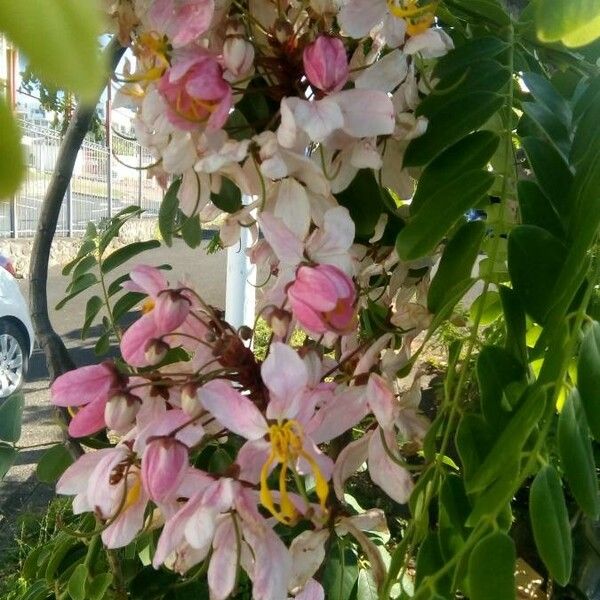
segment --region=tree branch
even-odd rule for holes
[[[61,143],[56,165],[42,204],[37,230],[33,245],[30,267],[30,311],[37,340],[45,355],[51,381],[62,374],[76,367],[64,343],[53,327],[49,317],[47,293],[48,266],[51,247],[64,197],[71,179],[77,155],[92,121],[95,111],[95,105],[78,105]],[[104,54],[110,66],[110,72],[113,73],[125,50],[114,37],[105,49]],[[71,450],[79,453],[71,442]],[[61,417],[65,421],[67,416],[62,412]],[[98,100],[103,90],[98,90]]]

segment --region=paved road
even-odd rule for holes
[[[53,415],[49,400],[49,381],[43,353],[37,348],[32,358],[29,376],[24,388],[25,396],[25,407],[22,438],[19,443],[23,446],[44,445],[21,452],[17,463],[9,472],[0,486],[0,558],[2,554],[3,545],[11,542],[15,515],[43,506],[52,495],[52,489],[37,482],[34,473],[35,465],[46,447],[59,439],[60,432],[53,420]],[[203,296],[208,303],[224,307],[225,292],[226,252],[209,255],[200,250],[191,250],[182,243],[176,242],[172,248],[161,248],[146,253],[143,257],[143,263],[157,265],[169,263],[174,269],[166,275],[172,281],[186,278]],[[96,339],[81,340],[80,329],[84,319],[85,303],[92,292],[84,294],[58,312],[53,308],[63,296],[69,279],[62,276],[60,269],[54,268],[50,270],[48,290],[51,318],[56,331],[61,335],[79,367],[96,361],[93,349]],[[28,280],[21,280],[23,295],[28,296]],[[126,271],[122,269],[114,272],[115,277]]]

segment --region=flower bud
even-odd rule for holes
[[[302,327],[314,333],[345,333],[351,330],[356,322],[356,290],[352,279],[345,273],[333,265],[318,265],[314,267],[301,266],[296,273],[296,279],[288,288],[287,293],[293,314]]]
[[[303,61],[305,73],[311,85],[327,93],[340,91],[347,82],[349,74],[348,60],[345,47],[340,39],[325,35],[321,35],[311,44],[305,48],[303,55]]]
[[[142,456],[142,480],[146,491],[151,499],[156,502],[161,502],[167,500],[175,494],[185,475],[188,465],[188,448],[179,441],[171,437],[160,437],[152,439],[147,445]]]
[[[119,434],[123,434],[130,430],[134,423],[141,404],[140,398],[130,393],[118,393],[110,397],[105,407],[104,416],[105,422],[108,428],[113,430]]]
[[[268,317],[268,323],[276,337],[283,340],[287,335],[291,321],[291,315],[289,312],[276,307],[270,313]]]
[[[166,333],[171,332],[178,328],[185,320],[189,313],[191,304],[189,300],[180,292],[173,290],[165,290],[158,295],[153,312],[155,321],[160,330]]]
[[[196,383],[188,383],[182,388],[181,395],[181,408],[185,414],[192,418],[196,418],[202,413],[203,409],[198,397],[199,387]]]
[[[242,28],[242,33],[227,34],[223,47],[223,62],[228,71],[236,78],[240,78],[248,74],[252,69],[255,55],[254,46],[244,38],[244,33]]]
[[[282,45],[287,43],[293,38],[294,34],[293,26],[287,20],[282,18],[278,18],[275,23],[273,27],[273,32],[276,39]]]
[[[165,357],[170,348],[168,344],[159,339],[151,339],[146,344],[144,351],[144,355],[145,359],[149,365],[155,365],[161,362]]]

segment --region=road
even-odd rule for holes
[[[38,482],[35,477],[35,465],[47,447],[60,438],[60,431],[53,420],[53,412],[49,400],[49,381],[43,353],[37,348],[32,357],[28,379],[24,387],[25,405],[22,436],[19,445],[24,447],[37,446],[20,452],[18,461],[0,485],[0,558],[2,554],[3,544],[11,544],[15,515],[42,507],[52,497],[52,489]],[[174,269],[166,274],[170,281],[186,280],[203,296],[206,301],[217,306],[224,306],[225,298],[226,252],[208,255],[201,250],[191,250],[177,240],[172,248],[163,247],[146,253],[137,261],[152,265],[171,264]],[[80,329],[84,319],[86,299],[95,292],[84,293],[57,312],[54,307],[64,297],[69,278],[62,276],[60,268],[52,268],[49,273],[48,292],[51,319],[54,327],[69,349],[76,364],[82,366],[97,361],[93,351],[96,338],[92,336],[85,341],[81,340]],[[20,280],[23,295],[28,298],[28,280]],[[122,268],[114,272],[114,278],[126,271]]]

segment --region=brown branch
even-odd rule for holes
[[[95,103],[90,105],[78,105],[62,140],[56,165],[42,204],[35,238],[33,243],[30,267],[30,311],[37,340],[45,355],[51,381],[62,374],[76,367],[64,343],[53,327],[49,317],[47,291],[49,257],[63,200],[71,178],[78,153],[95,113]],[[114,37],[103,51],[112,72],[114,71],[125,50]],[[81,446],[72,440],[65,440],[73,453],[77,454],[81,452]],[[58,416],[65,422],[68,418],[64,411]],[[103,90],[99,89],[98,101]]]

